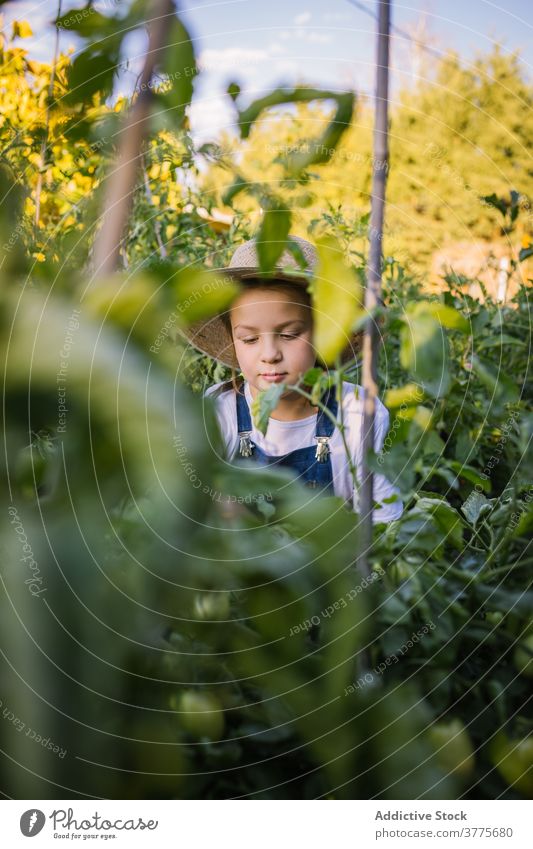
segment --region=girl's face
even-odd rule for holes
[[[234,345],[240,368],[254,395],[254,390],[263,390],[275,383],[297,383],[302,374],[315,365],[316,357],[312,342],[312,321],[311,308],[303,301],[297,301],[298,295],[274,287],[254,288],[242,292],[232,306],[230,315]]]

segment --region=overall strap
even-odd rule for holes
[[[253,444],[251,440],[252,428],[252,424],[250,412],[244,393],[244,385],[236,393],[237,421],[237,425],[239,440],[239,454],[243,457],[248,457],[252,456]]]
[[[227,380],[219,385],[216,390],[210,393],[210,398],[215,399],[219,397],[219,396],[227,391],[232,390],[236,388],[233,380]]]
[[[315,458],[319,463],[324,463],[328,461],[330,453],[329,442],[334,430],[335,426],[327,414],[321,408],[317,415],[317,419],[315,437],[317,444]],[[330,388],[321,399],[323,403],[336,419],[338,406],[334,388]]]

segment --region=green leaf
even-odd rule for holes
[[[419,460],[425,449],[428,440],[432,435],[432,417],[430,411],[421,405],[415,408],[408,408],[408,414],[402,422],[402,426],[397,432],[391,448],[386,447],[377,455],[370,451],[369,465],[374,472],[383,474],[406,495],[410,495],[415,482],[415,474],[418,469]]]
[[[461,507],[462,512],[470,523],[474,526],[476,525],[482,513],[486,513],[490,511],[491,507],[489,500],[481,493],[473,490]]]
[[[242,177],[237,175],[229,187],[225,191],[222,196],[222,201],[223,205],[230,205],[235,197],[249,185],[249,181]]]
[[[426,392],[435,397],[441,397],[447,393],[450,385],[450,380],[448,362],[448,340],[439,321],[429,312],[419,310],[415,308],[407,311],[403,326],[400,331],[400,364],[407,370],[421,383]]]
[[[507,334],[496,334],[494,335],[488,336],[481,340],[476,346],[478,351],[493,347],[500,347],[504,345],[509,345],[522,346],[525,344],[524,340]]]
[[[311,404],[315,405],[315,406],[319,404],[324,394],[335,382],[335,373],[323,371],[322,372],[318,380],[313,385],[311,393]]]
[[[494,193],[488,196],[482,196],[480,199],[484,201],[487,204],[498,210],[502,215],[505,219],[506,213],[507,215],[508,203],[504,199],[500,198]]]
[[[458,477],[462,477],[471,482],[482,487],[485,492],[490,492],[491,488],[491,484],[489,479],[480,475],[474,468],[454,460],[455,461],[448,461],[450,468],[455,472]]]
[[[56,27],[61,31],[74,32],[83,38],[94,38],[97,36],[104,37],[116,31],[116,19],[112,17],[110,18],[98,12],[91,3],[77,10],[71,10],[62,15],[55,20]]]
[[[386,393],[384,399],[385,406],[390,409],[395,409],[405,405],[409,407],[414,406],[418,406],[424,398],[424,392],[421,386],[413,383],[408,383],[405,386],[393,389],[389,389]]]
[[[281,104],[303,102],[307,103],[316,100],[334,100],[337,104],[336,112],[323,133],[317,140],[311,141],[302,146],[304,151],[288,155],[284,160],[287,175],[297,176],[310,165],[326,162],[331,158],[342,135],[350,125],[354,106],[355,98],[352,92],[341,93],[308,88],[302,86],[292,89],[277,89],[266,96],[255,101],[239,114],[238,120],[242,139],[248,138],[253,124],[264,110]]]
[[[458,512],[444,499],[421,497],[417,502],[417,506],[422,510],[432,515],[437,525],[445,535],[447,541],[452,543],[454,547],[460,550],[463,548],[463,533],[464,523]]]
[[[302,250],[298,242],[296,242],[293,238],[289,237],[287,241],[286,249],[295,259],[302,270],[307,270],[307,262]]]
[[[511,611],[516,615],[525,616],[530,617],[533,606],[533,593],[526,588],[515,591],[511,591],[505,590],[500,587],[496,587],[479,583],[476,587],[476,593],[483,598],[487,609],[501,611]]]
[[[331,552],[332,547],[336,546],[345,541],[355,546],[357,537],[358,519],[354,513],[342,509],[342,500],[336,496],[325,495],[319,499],[312,498],[305,501],[300,509],[294,509],[290,502],[282,506],[279,513],[279,518],[293,535],[298,539],[314,543],[325,552]]]
[[[533,243],[531,246],[525,247],[520,250],[518,258],[520,263],[524,261],[530,257],[533,256]]]
[[[226,275],[210,273],[204,269],[192,267],[180,270],[174,277],[173,282],[178,300],[178,308],[180,315],[187,324],[222,312],[229,305],[239,292],[240,288],[236,282]]]
[[[445,328],[459,330],[464,333],[470,332],[470,326],[466,318],[457,310],[451,307],[434,301],[422,302],[416,305],[415,313],[422,314],[426,313],[435,317],[440,324]]]
[[[287,209],[272,207],[265,209],[259,231],[256,239],[257,251],[261,271],[266,274],[272,274],[275,266],[285,249],[291,224],[291,212]]]
[[[383,474],[393,485],[398,487],[402,493],[409,493],[414,485],[415,475],[415,466],[416,458],[410,456],[406,457],[405,445],[403,443],[395,442],[391,450],[382,455],[377,455],[372,451],[369,452],[368,459],[368,467],[376,474]]]
[[[363,299],[363,289],[359,277],[352,268],[345,264],[342,250],[333,238],[327,236],[317,240],[318,263],[316,268],[311,291],[314,316],[314,342],[319,355],[326,364],[332,364],[337,356],[348,345],[353,325],[364,314]]]
[[[118,65],[120,48],[120,38],[116,38],[104,40],[101,47],[90,46],[85,50],[81,52],[67,69],[68,89],[62,100],[68,105],[73,105],[90,101],[93,95],[99,92],[103,99],[111,93],[114,75]]]
[[[227,93],[234,102],[235,102],[239,95],[241,90],[240,86],[236,82],[231,82],[227,88]]]
[[[174,126],[182,124],[185,114],[185,109],[191,100],[193,92],[193,80],[197,73],[194,51],[190,36],[181,20],[174,18],[169,33],[166,47],[164,51],[161,71],[166,75],[169,87],[168,91],[158,92],[157,97],[170,112],[170,117]]]
[[[496,414],[501,414],[505,409],[506,404],[517,403],[519,396],[519,389],[513,380],[504,373],[502,368],[498,368],[491,363],[478,357],[475,353],[472,357],[472,370],[476,375],[482,384],[488,389],[491,394],[489,401],[490,409]]]
[[[130,6],[126,15],[112,16],[103,15],[95,9],[93,3],[89,2],[86,6],[79,9],[72,9],[59,17],[54,22],[58,29],[76,33],[81,37],[95,41],[120,33],[125,36],[128,31],[141,25],[146,19],[146,0],[135,0]]]
[[[255,425],[260,432],[265,434],[267,429],[270,416],[277,406],[280,399],[286,389],[285,384],[276,384],[259,393],[253,401],[251,410]]]
[[[310,369],[304,374],[303,379],[303,383],[308,386],[312,386],[321,378],[324,373],[323,369],[316,367]]]
[[[530,537],[533,529],[533,504],[530,503],[526,509],[522,508],[522,512],[520,513],[520,517],[513,531],[513,536],[518,537]]]

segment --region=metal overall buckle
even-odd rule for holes
[[[241,456],[246,458],[252,456],[253,448],[253,444],[250,438],[253,431],[249,431],[247,432],[239,432],[240,441],[239,450]]]
[[[317,444],[315,458],[319,463],[323,463],[327,462],[330,454],[329,441],[330,437],[326,436],[319,436],[315,438]]]

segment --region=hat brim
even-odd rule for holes
[[[274,283],[280,281],[287,281],[306,287],[312,278],[312,272],[301,269],[281,268],[276,268],[270,273],[263,272],[258,268],[247,267],[227,267],[212,273],[222,273],[226,276],[235,278],[240,280],[253,279]]]
[[[186,327],[178,328],[178,333],[194,347],[202,353],[233,369],[239,370],[240,368],[235,352],[232,337],[219,314],[210,318],[197,321],[190,324]],[[226,268],[222,269],[213,269],[211,273],[224,275],[241,281],[252,280],[258,280],[265,283],[289,282],[306,289],[312,278],[312,274],[298,269],[275,269],[272,274],[266,275],[257,268],[243,267]],[[341,361],[345,362],[357,356],[361,348],[362,333],[358,333],[351,338],[341,355]]]

